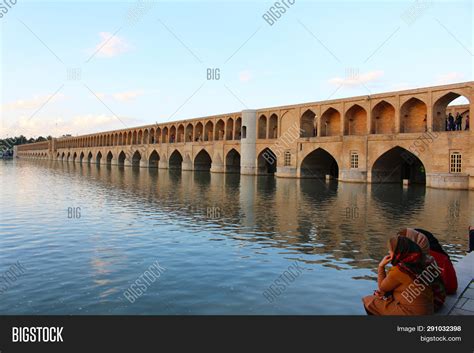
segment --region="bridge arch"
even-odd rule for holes
[[[345,120],[344,133],[346,135],[367,135],[367,111],[363,107],[358,104],[353,104],[346,112],[344,122]]]
[[[84,152],[82,151],[81,151],[79,159],[80,163],[82,163],[85,156]]]
[[[425,102],[418,98],[412,97],[403,104],[400,109],[401,132],[406,133],[410,133],[423,132],[427,131],[427,106]]]
[[[276,172],[277,168],[277,158],[275,154],[271,149],[267,147],[267,148],[263,149],[258,156],[257,161],[257,174],[260,175],[272,175]]]
[[[153,150],[149,157],[148,164],[150,169],[151,168],[158,168],[158,164],[160,159],[160,157],[157,151],[155,150]]]
[[[225,135],[225,140],[234,140],[234,133],[233,135],[234,127],[234,121],[232,118],[228,118],[225,125],[226,130]]]
[[[225,124],[223,120],[221,119],[219,119],[216,124],[215,130],[215,134],[214,139],[216,141],[224,140],[225,138]]]
[[[194,159],[194,170],[197,171],[210,171],[212,164],[212,159],[208,152],[204,149],[201,149]]]
[[[371,134],[391,134],[395,133],[395,110],[394,106],[385,100],[380,100],[372,109]]]
[[[325,179],[327,175],[334,179],[339,179],[339,166],[337,160],[329,152],[322,148],[317,148],[306,155],[302,161],[299,168],[299,174],[301,178],[314,178]]]
[[[193,127],[192,123],[188,123],[186,127],[185,137],[185,141],[188,142],[193,142],[194,140]]]
[[[66,161],[69,162],[71,155],[71,154],[72,153],[68,152],[66,157]]]
[[[99,164],[100,164],[102,157],[102,153],[99,151],[96,156],[96,163]]]
[[[74,152],[73,156],[73,160],[72,160],[75,164],[77,157],[77,152]]]
[[[164,143],[168,143],[168,127],[164,127],[162,130],[162,142]]]
[[[113,159],[113,155],[111,151],[110,150],[107,154],[106,159],[107,164],[111,164]]]
[[[371,181],[373,183],[401,183],[405,179],[409,180],[410,184],[415,183],[422,184],[426,184],[426,172],[424,163],[414,154],[404,148],[399,146],[396,146],[384,152],[375,160],[370,169]]]
[[[317,135],[317,130],[315,122],[316,115],[311,109],[307,109],[301,116],[300,121],[300,137],[316,137]]]
[[[241,117],[238,117],[235,122],[235,127],[234,140],[240,140],[241,138],[242,121]]]
[[[90,151],[87,157],[87,162],[90,163],[92,162],[93,156],[92,152]]]
[[[204,135],[203,124],[200,122],[198,122],[195,127],[195,135],[194,140],[197,141],[203,141],[204,137]]]
[[[233,147],[227,154],[225,160],[225,171],[229,173],[240,173],[241,161],[241,156],[239,152],[237,152]]]
[[[182,167],[183,158],[181,153],[176,149],[172,152],[172,153],[169,158],[169,169],[181,169]]]
[[[138,167],[140,166],[140,162],[142,158],[142,157],[139,151],[137,151],[139,150],[135,151],[132,157],[132,166],[134,167]]]
[[[450,91],[437,99],[433,106],[433,131],[446,131],[446,118],[448,115],[447,111],[449,107],[456,107],[456,101],[463,100],[465,101],[464,104],[469,104],[471,103],[469,99],[459,91]],[[461,110],[460,114],[463,119],[461,129],[464,130],[466,126],[465,123],[467,114],[470,117],[469,106]],[[454,118],[456,118],[456,114],[453,114]]]
[[[173,127],[172,125],[169,131],[169,143],[175,143],[176,141],[176,137],[177,131],[176,133],[176,128],[173,124]]]
[[[332,107],[328,107],[321,116],[321,136],[337,136],[341,134],[341,113],[336,109]]]
[[[212,141],[214,128],[213,125],[214,124],[210,121],[209,121],[205,124],[204,131],[204,141]]]
[[[267,118],[266,116],[262,114],[259,118],[258,121],[258,126],[257,130],[258,134],[258,139],[266,139],[267,137]]]
[[[268,138],[271,139],[277,139],[278,137],[278,117],[275,113],[271,115],[269,119],[269,130],[268,134],[269,134]]]
[[[118,165],[120,166],[124,166],[125,164],[126,159],[126,155],[124,151],[121,151],[118,156]]]

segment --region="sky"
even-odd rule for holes
[[[153,4],[149,1],[60,1],[48,2],[19,0],[6,11],[0,8],[0,23],[1,111],[0,138],[22,134],[28,137],[78,135],[135,126],[284,105],[371,94],[404,89],[473,80],[473,1],[331,1],[287,0],[279,2],[286,11],[274,22],[264,20],[275,1],[157,1]],[[12,0],[0,0],[1,4]]]

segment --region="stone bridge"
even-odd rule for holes
[[[80,136],[67,136],[33,144],[17,146],[14,154],[19,158],[48,159],[71,163],[128,166],[263,175],[273,174],[277,177],[300,178],[319,178],[349,182],[424,184],[431,188],[474,189],[474,132],[465,126],[474,102],[474,81],[456,84],[431,87],[255,110],[245,110],[241,112],[123,129]],[[462,130],[446,132],[446,119],[448,112],[462,117]],[[468,104],[450,105],[454,100],[463,96]]]

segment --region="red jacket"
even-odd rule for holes
[[[445,285],[446,294],[454,294],[456,291],[458,286],[456,273],[453,265],[448,256],[442,253],[436,251],[430,250],[430,255],[435,259],[437,264],[441,270],[441,277]]]

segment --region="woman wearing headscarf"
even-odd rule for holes
[[[430,244],[426,235],[412,228],[407,228],[400,231],[398,235],[402,237],[406,237],[416,243],[420,248],[424,256],[425,266],[427,270],[425,277],[433,292],[433,303],[435,312],[439,310],[444,304],[446,297],[446,290],[444,282],[441,275],[442,274],[442,270],[437,263],[434,257],[430,253]]]
[[[437,264],[441,270],[441,277],[445,286],[446,294],[452,294],[456,293],[458,285],[456,273],[453,265],[448,254],[446,253],[436,237],[430,232],[423,229],[414,229],[423,234],[427,237],[429,244],[429,253],[435,260]]]
[[[374,292],[374,295],[367,296],[362,299],[367,313],[373,315],[428,315],[433,313],[433,293],[431,287],[417,281],[418,277],[421,275],[425,268],[425,256],[417,244],[406,237],[391,237],[388,243],[389,254],[383,258],[378,267],[378,290]],[[385,266],[391,262],[392,268],[386,273]]]

